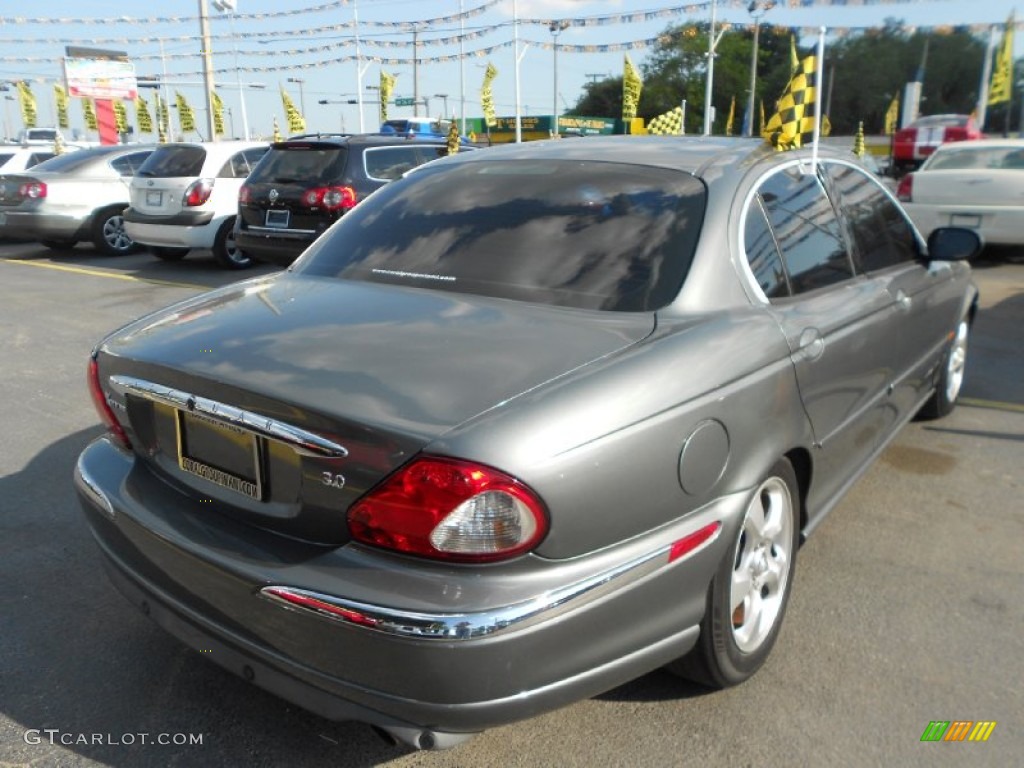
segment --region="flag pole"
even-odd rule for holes
[[[820,97],[821,85],[823,81],[824,59],[824,40],[826,29],[823,25],[819,30],[819,35],[817,47],[817,59],[816,64],[817,70],[815,84],[814,102],[815,106],[815,116],[812,147],[812,155],[811,164],[812,172],[816,172],[822,114],[822,103]]]

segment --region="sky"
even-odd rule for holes
[[[492,86],[497,115],[516,114],[516,65],[513,18],[519,18],[519,102],[521,115],[550,115],[557,104],[559,111],[576,103],[588,82],[622,74],[625,54],[640,68],[652,49],[647,43],[672,25],[709,21],[713,4],[717,22],[740,28],[753,23],[744,0],[614,0],[600,3],[586,0],[236,0],[234,13],[218,10],[208,1],[215,84],[226,108],[229,134],[269,137],[275,120],[288,133],[280,93],[282,87],[306,118],[307,131],[377,130],[377,90],[381,68],[398,78],[392,97],[419,99],[418,115],[461,115],[464,99],[466,117],[481,116],[480,92],[488,62],[499,71]],[[36,96],[39,126],[56,124],[52,84],[62,81],[65,45],[126,51],[139,75],[164,75],[171,91],[180,91],[192,105],[202,134],[206,127],[199,7],[208,0],[164,0],[147,4],[110,0],[50,0],[32,5],[19,0],[0,0],[0,82],[26,80]],[[826,27],[826,41],[895,19],[917,29],[976,24],[977,34],[987,40],[989,26],[1005,24],[1017,0],[778,0],[776,5],[760,14],[762,23],[798,28],[802,47],[812,47],[819,27]],[[3,136],[13,135],[23,126],[18,103],[7,90],[3,114]],[[588,52],[550,49],[556,38],[542,20],[576,21],[556,36],[559,46],[590,46]],[[84,131],[81,105],[71,104],[71,127]],[[412,116],[413,108],[390,105],[389,117]],[[412,23],[421,46],[414,65]],[[623,16],[644,11],[652,18],[634,21]],[[1023,30],[1016,35],[1016,56],[1022,56]],[[362,120],[358,105],[346,103],[363,92]],[[378,64],[375,56],[393,60]]]

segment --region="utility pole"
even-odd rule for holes
[[[214,116],[212,100],[212,95],[214,88],[213,68],[210,30],[207,4],[207,0],[198,0],[201,32],[201,38],[205,93],[207,131],[211,141],[217,140],[214,128]]]

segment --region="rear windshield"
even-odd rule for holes
[[[342,179],[348,150],[340,147],[331,147],[327,148],[310,145],[298,145],[287,148],[272,148],[249,175],[248,182],[283,184],[299,183],[304,184],[325,184]]]
[[[34,167],[34,170],[40,170],[62,172],[66,172],[74,170],[89,163],[99,154],[110,154],[107,152],[95,153],[88,150],[81,150],[79,151],[73,151],[51,157]]]
[[[1024,147],[1007,147],[975,147],[935,153],[927,167],[932,170],[996,169],[1006,169],[1015,170],[1024,169]]]
[[[201,175],[206,155],[205,149],[200,146],[172,146],[157,148],[141,166],[137,174],[144,177],[165,178],[196,177]]]
[[[676,296],[692,260],[705,208],[705,187],[695,177],[677,171],[615,163],[543,160],[490,160],[453,165],[425,166],[404,179],[388,184],[343,217],[336,226],[312,246],[295,270],[302,273],[473,294],[579,308],[619,311],[649,311],[665,305]]]

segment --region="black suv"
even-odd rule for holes
[[[375,190],[409,170],[447,154],[446,140],[390,134],[317,134],[291,137],[285,141],[275,143],[252,171],[240,191],[235,237],[237,247],[255,260],[287,266],[336,220]]]

